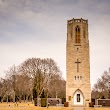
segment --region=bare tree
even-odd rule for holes
[[[17,75],[16,76],[16,94],[18,98],[19,102],[20,101],[23,99],[25,101],[29,100],[28,99],[28,96],[32,94],[32,82],[31,77],[30,79],[27,75],[23,74],[19,74]]]
[[[15,101],[16,96],[15,98],[16,94],[16,88],[17,90],[16,84],[16,80],[17,68],[14,64],[12,67],[11,66],[7,72],[6,70],[7,75],[6,73],[6,78],[8,81],[9,79],[11,84],[10,89],[12,89],[13,101],[14,103]]]
[[[33,98],[33,90],[36,91],[37,97],[40,97],[42,93],[42,92],[44,89],[48,98],[48,94],[51,97],[65,97],[65,80],[62,79],[61,72],[59,68],[54,60],[50,58],[50,59],[31,58],[29,59],[28,59],[18,66],[15,66],[15,65],[8,69],[8,71],[6,71],[6,75],[5,79],[1,79],[0,82],[0,95],[2,98],[3,100],[3,97],[7,96],[7,102],[8,100],[8,95],[10,95],[12,99],[13,97],[13,102],[17,101],[16,100],[16,99],[20,101],[24,99],[24,102],[26,99],[27,101],[30,96],[32,100]],[[55,90],[53,91],[54,95],[52,94],[52,90]],[[52,86],[53,84],[53,88]]]
[[[35,58],[31,58],[33,59],[28,59],[24,62],[21,64],[20,69],[21,73],[26,74],[30,77],[33,78],[34,88],[36,88],[37,92],[37,97],[40,97],[43,89],[46,89],[47,90],[47,94],[48,92],[49,83],[53,75],[57,74],[61,74],[61,73],[58,67],[57,66],[57,65],[54,60],[50,59],[45,59]]]
[[[66,81],[59,75],[54,75],[51,80],[49,86],[49,96],[55,98],[55,97],[58,98],[56,97],[61,98],[65,98],[66,96]]]
[[[95,83],[92,91],[92,96],[94,99],[96,95],[97,97],[98,98],[102,98],[103,97],[107,98],[109,96],[106,94],[109,94],[109,92],[107,84],[110,80],[110,72],[105,71],[101,77],[101,78],[98,79],[96,85]]]
[[[10,85],[10,81],[7,79],[5,79],[1,78],[0,81],[0,90],[1,102],[3,102],[4,97],[8,95],[10,91],[10,87],[9,89]]]
[[[29,98],[27,97],[31,95],[32,97],[32,79],[25,74],[21,74],[19,70],[19,65],[18,67],[12,66],[7,72],[6,70],[7,75],[6,73],[6,79],[4,79],[10,83],[10,86],[7,87],[9,88],[8,91],[10,90],[10,92],[11,90],[10,95],[13,96],[13,102],[17,101],[18,99],[20,101],[24,96],[24,101]]]

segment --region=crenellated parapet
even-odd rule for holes
[[[67,21],[68,24],[71,24],[76,22],[77,23],[84,23],[88,24],[88,20],[85,20],[81,18],[82,19],[73,19],[75,18],[72,19]]]

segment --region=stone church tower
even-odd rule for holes
[[[88,20],[80,19],[74,19],[74,18],[72,19],[67,21],[67,36],[66,53],[66,71],[67,75],[66,90],[66,101],[70,103],[68,104],[71,106],[88,106],[89,102],[91,102],[91,93],[90,76],[90,64],[89,51],[89,47],[88,30]]]

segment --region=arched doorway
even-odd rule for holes
[[[84,97],[82,92],[80,91],[82,90],[77,89],[79,90],[76,90],[73,96],[73,104],[76,105],[84,105]]]

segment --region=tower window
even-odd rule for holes
[[[77,76],[78,81],[79,80],[79,76]]]
[[[71,34],[71,40],[72,38],[72,32]]]
[[[80,80],[82,80],[82,76],[80,76]]]
[[[80,29],[78,25],[75,29],[76,36],[75,37],[75,41],[76,43],[80,43]]]
[[[81,80],[82,80],[82,76],[74,76],[74,80],[78,80],[76,81]]]
[[[83,30],[83,38],[85,39],[86,38],[85,35],[85,30]]]
[[[75,75],[75,79],[76,81],[76,77]]]

